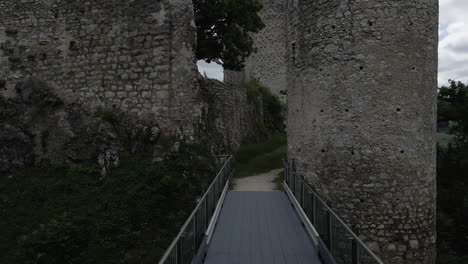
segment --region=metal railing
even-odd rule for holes
[[[288,189],[301,207],[303,211],[318,234],[318,249],[323,262],[327,264],[383,264],[379,257],[369,249],[353,230],[347,226],[343,220],[332,210],[330,204],[322,200],[309,184],[301,177],[296,174],[295,170],[294,161],[284,162],[284,181]]]
[[[203,250],[206,250],[207,238],[207,230],[209,229],[212,218],[218,203],[222,195],[224,190],[227,190],[227,185],[232,172],[232,156],[221,156],[224,160],[222,166],[217,175],[205,193],[199,201],[199,203],[181,228],[179,233],[175,238],[159,262],[159,264],[188,264],[194,262],[197,257],[204,254]]]

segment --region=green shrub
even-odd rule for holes
[[[287,152],[287,146],[282,146],[269,153],[266,153],[258,156],[244,164],[237,165],[237,176],[241,177],[268,172],[274,169],[282,168],[282,159],[286,158]]]
[[[236,162],[236,176],[241,177],[267,172],[282,167],[282,160],[286,158],[287,154],[287,149],[286,134],[278,134],[261,143],[254,144],[242,145],[235,156]]]
[[[449,81],[449,86],[440,87],[438,95],[438,120],[450,120],[450,130],[448,134],[438,135],[437,154],[437,263],[443,264],[468,263],[468,255],[466,250],[468,246],[468,199],[468,94],[468,86],[460,82]]]
[[[277,133],[282,133],[284,130],[284,122],[285,120],[283,115],[284,107],[280,100],[278,96],[274,95],[267,87],[263,86],[260,82],[256,80],[251,81],[243,84],[247,91],[248,99],[258,105],[262,105],[262,107],[264,118],[264,125],[259,127],[259,131],[261,136],[265,138],[264,134],[268,134],[266,136]]]
[[[437,133],[437,142],[439,147],[446,149],[448,148],[449,143],[453,141],[455,137],[455,136],[450,134],[444,133]]]
[[[236,160],[241,163],[245,163],[257,156],[274,151],[278,148],[287,145],[287,139],[285,134],[278,134],[271,137],[267,140],[259,143],[253,144],[245,144],[240,147],[235,156]]]
[[[23,235],[19,240],[20,247],[22,250],[25,258],[31,263],[57,264],[64,263],[79,263],[83,260],[80,257],[82,249],[87,246],[89,231],[84,229],[84,225],[77,223],[68,213],[64,213],[56,217],[54,217],[45,224],[41,224],[35,229],[27,235]]]
[[[204,146],[192,145],[181,145],[179,152],[166,155],[164,162],[153,164],[152,157],[126,154],[121,156],[121,164],[106,177],[102,179],[97,168],[91,167],[82,169],[63,167],[28,168],[17,171],[10,177],[0,177],[0,208],[2,215],[0,219],[0,263],[152,263],[157,262],[195,205],[196,197],[202,194],[214,174],[210,153]]]

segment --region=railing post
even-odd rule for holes
[[[316,211],[315,195],[312,191],[311,195],[312,199],[312,210],[311,217],[312,225],[314,225],[315,227],[316,221],[315,219]]]
[[[215,193],[213,188],[211,191],[212,200],[211,198],[211,204],[210,209],[211,207],[210,218],[211,216],[212,215],[213,215],[215,208]]]
[[[360,262],[359,257],[359,249],[358,245],[357,240],[353,238],[352,241],[352,264],[358,264]],[[357,235],[355,236],[359,236],[359,229],[358,231],[355,227],[351,230]]]
[[[181,256],[182,254],[180,246],[180,240],[179,240],[176,245],[176,264],[181,264]]]
[[[224,180],[220,177],[218,180],[218,186],[219,184],[218,193],[218,197],[220,197],[223,191],[224,186],[223,182],[224,184]]]
[[[352,264],[358,264],[359,262],[359,255],[357,243],[356,239],[353,238],[352,241]]]
[[[228,161],[227,165],[224,170],[225,171],[225,175],[224,179],[223,184],[226,183],[230,175],[231,171],[230,161],[229,163]]]
[[[332,245],[332,222],[331,213],[329,209],[326,210],[327,226],[327,238],[328,242],[327,245],[330,252],[331,253],[333,252]],[[327,201],[327,206],[328,204],[331,210],[330,204]]]
[[[219,180],[219,194],[220,198],[222,193],[223,193],[224,187],[224,179],[222,178],[217,179]]]
[[[223,168],[219,176],[220,177],[220,181],[223,182],[225,181],[226,177],[225,169]]]
[[[213,185],[213,193],[214,195],[213,196],[217,195],[217,181],[216,179]]]
[[[301,187],[301,205],[303,209],[305,209],[304,196],[304,184],[306,183],[302,182]]]
[[[229,166],[227,163],[226,165],[223,169],[224,179],[225,181],[228,177],[229,171],[228,170]]]
[[[218,199],[219,201],[219,198],[221,195],[223,191],[223,181],[220,177],[218,180],[218,194],[217,192]]]
[[[208,227],[208,204],[207,199],[208,201],[208,194],[205,198],[205,220],[204,227],[204,231],[205,233]]]
[[[294,195],[295,197],[296,185],[296,176],[295,172],[292,172],[292,183],[293,183],[291,187],[292,187],[292,192]]]
[[[290,186],[289,173],[289,164],[287,159],[283,159],[284,175],[283,173],[284,181],[288,187]]]
[[[194,249],[197,250],[198,238],[199,240],[197,233],[197,215],[195,212],[194,219],[194,230],[193,228],[194,233],[194,237],[193,241],[194,245]]]

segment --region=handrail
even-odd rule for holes
[[[289,162],[284,162],[285,171],[284,174],[284,183],[292,193],[292,197],[300,205],[312,224],[319,234],[319,250],[326,251],[322,253],[325,263],[349,263],[356,264],[363,263],[368,264],[372,263],[383,264],[382,260],[358,237],[355,233],[332,209],[327,202],[320,197],[303,177],[297,175],[295,169],[290,166]],[[342,240],[340,245],[334,245],[334,241],[340,239],[340,234]],[[338,229],[342,228],[345,232],[333,232],[333,228]],[[351,243],[350,249],[346,248],[346,243]],[[327,219],[321,223],[317,218]],[[306,195],[310,198],[310,202],[306,202]],[[341,247],[343,248],[334,248],[333,246]],[[339,257],[341,261],[335,261]]]
[[[232,156],[220,156],[220,158],[227,158],[223,164],[223,165],[195,208],[181,228],[179,233],[174,239],[158,263],[161,264],[190,264],[196,255],[199,248],[203,242],[203,239],[209,225],[217,204],[230,178],[232,169]]]

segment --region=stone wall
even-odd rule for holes
[[[182,143],[202,142],[210,146],[213,154],[223,154],[235,152],[246,137],[255,137],[258,126],[264,122],[261,101],[249,98],[245,88],[224,83],[199,76],[197,85],[201,88],[197,99],[203,107],[200,121],[195,125],[194,137],[183,138],[163,136],[157,120],[146,120],[137,118],[118,109],[109,110],[101,109],[93,113],[85,110],[82,104],[65,102],[57,96],[56,90],[51,88],[43,81],[31,78],[23,81],[17,88],[19,96],[12,98],[0,97],[0,177],[16,168],[34,166],[46,164],[80,166],[97,163],[103,176],[119,164],[120,157],[122,152],[149,156],[153,155],[153,162],[163,162],[169,149],[174,150]],[[174,147],[169,145],[175,142]]]
[[[59,166],[63,165],[82,166],[86,164],[98,164],[104,177],[108,171],[119,164],[119,155],[124,146],[133,145],[126,152],[135,150],[136,143],[144,143],[146,147],[151,148],[154,142],[142,142],[138,136],[144,131],[149,133],[154,132],[152,137],[159,137],[159,128],[155,125],[150,123],[146,124],[124,113],[111,112],[91,113],[85,111],[81,105],[73,103],[66,103],[56,95],[56,92],[41,81],[36,79],[27,79],[18,86],[19,96],[9,99],[0,96],[0,177],[16,168],[53,164]]]
[[[298,38],[297,32],[299,20],[298,11],[299,4],[299,0],[286,0],[287,8],[287,24],[286,48],[287,55],[286,56],[287,77],[286,79],[288,87],[292,87],[297,77],[296,68],[296,64],[298,63],[299,53],[296,42]]]
[[[202,94],[208,108],[206,109],[205,116],[207,128],[206,128],[208,139],[212,144],[216,153],[221,154],[236,151],[239,147],[243,139],[247,137],[255,137],[258,126],[263,123],[263,117],[262,106],[257,104],[248,98],[246,89],[236,85],[228,84],[212,79],[201,79],[200,81]]]
[[[327,1],[299,0],[296,10],[300,23],[292,23],[290,41],[295,41],[297,55],[294,62],[290,61],[288,96],[289,109],[288,128],[289,157],[295,159],[299,173],[305,176],[325,199],[331,201],[334,208],[349,224],[359,230],[363,238],[382,258],[384,263],[435,263],[436,152],[435,141],[436,117],[438,21],[438,0],[383,1],[335,0]]]
[[[15,96],[15,86],[24,79],[32,76],[43,80],[56,89],[60,96],[68,101],[84,102],[88,107],[104,106],[110,108],[117,108],[158,121],[163,129],[187,135],[193,133],[193,123],[197,122],[201,112],[201,107],[196,99],[196,77],[197,73],[194,52],[196,32],[194,28],[192,1],[188,0],[165,0],[159,1],[141,0],[123,1],[101,0],[78,1],[68,0],[6,0],[0,2],[0,80],[6,81],[2,94],[8,97]]]
[[[244,81],[255,79],[259,80],[262,84],[271,89],[272,92],[280,97],[285,102],[286,96],[284,92],[287,90],[286,73],[286,22],[287,18],[286,9],[286,1],[282,0],[260,0],[264,7],[259,14],[266,26],[263,30],[253,36],[257,52],[248,57],[246,61],[246,66],[244,70],[240,72],[225,70],[225,82],[237,84]]]

